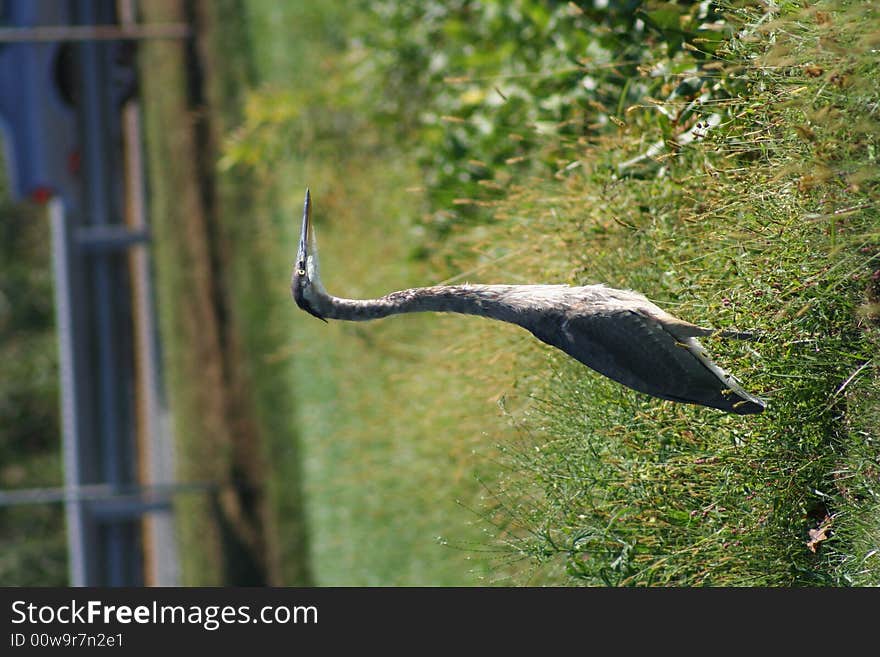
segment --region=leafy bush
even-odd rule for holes
[[[397,125],[401,139],[411,139],[415,131],[432,210],[428,224],[442,235],[456,219],[488,218],[475,201],[503,197],[505,184],[525,171],[559,173],[575,166],[586,145],[624,123],[628,108],[653,96],[666,120],[665,133],[669,137],[688,129],[701,118],[695,107],[726,95],[735,79],[719,76],[714,54],[733,28],[713,3],[589,2],[544,2],[537,0],[404,3],[382,0],[369,3],[381,20],[366,42],[369,54],[363,61],[382,82],[383,95],[374,110],[385,125]]]
[[[436,0],[420,3],[371,0],[360,4],[367,17],[339,58],[321,60],[320,82],[310,86],[308,98],[272,83],[251,94],[245,106],[243,124],[228,138],[221,166],[265,168],[295,148],[310,152],[338,149],[378,149],[405,144],[421,163],[427,192],[426,247],[431,250],[455,223],[492,220],[484,204],[504,196],[507,184],[531,171],[559,175],[577,165],[585,147],[628,122],[630,108],[649,102],[658,110],[652,121],[661,121],[664,141],[690,134],[697,122],[718,122],[718,116],[702,109],[730,95],[739,80],[718,63],[717,52],[734,28],[729,17],[712,2],[661,3],[633,1],[579,2]],[[633,161],[633,165],[662,150],[661,141]]]

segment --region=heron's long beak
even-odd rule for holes
[[[322,289],[317,268],[317,250],[313,243],[313,253],[309,253],[311,206],[310,193],[307,188],[304,202],[302,227],[297,256],[291,283],[292,294],[298,306],[323,321],[328,321],[313,308],[307,296],[306,290],[310,289],[319,291]]]
[[[310,226],[311,205],[309,188],[307,188],[305,196],[303,211],[303,216],[301,234],[298,250],[297,263],[304,265],[306,256],[308,255],[308,241]]]

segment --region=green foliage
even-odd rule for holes
[[[494,531],[476,573],[495,563],[500,581],[629,585],[875,585],[879,579],[877,320],[880,315],[877,213],[877,15],[866,2],[801,8],[798,4],[630,3],[464,2],[395,3],[375,0],[351,23],[345,53],[312,55],[324,77],[290,91],[276,80],[251,95],[243,124],[228,140],[226,167],[252,166],[273,181],[286,158],[309,160],[302,168],[331,178],[321,211],[329,224],[321,246],[336,257],[327,275],[360,296],[451,274],[487,282],[600,282],[637,289],[683,318],[702,324],[751,330],[763,336],[754,344],[706,340],[708,351],[770,403],[766,414],[744,418],[650,399],[601,378],[557,353],[500,327],[432,318],[432,331],[415,318],[366,327],[299,325],[298,368],[319,581],[382,583],[406,571],[406,581],[429,582],[436,553],[424,547],[440,501],[455,498],[478,513]],[[415,223],[400,196],[403,166],[388,172],[388,159],[416,158],[424,173],[424,213]],[[464,467],[497,450],[502,456],[485,470],[486,500],[461,481]],[[387,275],[394,252],[382,241],[435,257]],[[500,426],[479,401],[497,398],[511,426]],[[447,519],[449,543],[466,546],[456,522]],[[468,460],[459,451],[462,444],[486,450]]]
[[[67,546],[64,528],[64,513],[61,505],[28,505],[16,507],[0,509],[0,557],[0,583],[4,586],[66,586],[68,582]],[[60,472],[59,458],[51,459],[46,464],[52,470]],[[34,464],[35,459],[29,458],[29,466]]]
[[[47,223],[40,210],[33,206],[3,202],[0,206],[0,359],[4,366],[0,367],[0,489],[9,489],[60,485],[62,477],[59,436],[57,358],[54,319],[52,277]],[[7,585],[63,585],[66,581],[66,549],[63,516],[61,507],[26,506],[0,509],[0,583]]]
[[[675,292],[679,315],[710,325],[745,327],[767,336],[752,346],[705,341],[708,349],[769,400],[769,408],[762,417],[736,418],[696,408],[655,403],[587,373],[566,359],[556,359],[554,375],[532,415],[521,420],[528,439],[505,449],[533,487],[526,500],[502,500],[517,518],[515,548],[541,562],[562,557],[571,576],[592,584],[676,584],[800,585],[845,583],[852,574],[829,567],[830,561],[864,558],[872,548],[866,533],[861,551],[837,534],[814,554],[807,547],[808,532],[828,515],[838,524],[869,515],[877,497],[877,428],[861,434],[847,430],[845,420],[859,395],[843,384],[852,378],[875,376],[865,366],[874,352],[854,326],[853,317],[872,268],[860,250],[874,218],[863,213],[847,221],[851,239],[836,253],[823,224],[802,224],[801,217],[774,198],[765,201],[742,189],[742,207],[756,209],[755,216],[727,225],[707,219],[687,225],[671,215],[657,217],[637,230],[610,227],[602,247],[627,242],[627,262],[651,260],[670,269],[647,271],[639,288],[661,290],[667,272],[690,283]],[[619,254],[589,246],[581,257],[589,258],[593,271],[616,271]],[[720,193],[729,200],[735,185],[722,179]],[[697,176],[685,185],[696,188],[704,178]],[[521,493],[516,483],[505,488]]]
[[[55,348],[52,272],[47,237],[48,227],[44,219],[35,208],[7,204],[0,208],[0,270],[3,274],[0,290],[0,341],[4,366],[0,372],[0,448],[5,463],[14,460],[11,455],[44,450],[57,445],[57,370]]]
[[[558,361],[552,380],[533,394],[541,400],[529,416],[516,419],[524,438],[505,448],[517,474],[500,487],[495,521],[511,550],[541,564],[561,562],[569,577],[594,585],[836,585],[877,583],[880,435],[877,431],[877,312],[880,248],[876,231],[880,181],[872,160],[880,129],[867,119],[874,110],[880,82],[868,52],[877,27],[853,10],[796,12],[743,32],[740,39],[726,44],[730,66],[741,67],[742,93],[718,108],[730,118],[684,148],[645,158],[659,177],[621,177],[611,162],[647,130],[626,131],[583,160],[594,165],[556,185],[544,183],[536,194],[530,187],[499,205],[503,213],[532,213],[553,238],[532,236],[536,256],[546,262],[552,247],[571,266],[576,282],[603,280],[653,292],[652,297],[699,324],[743,327],[765,336],[752,346],[707,341],[707,347],[770,403],[764,415],[744,420],[688,407],[654,403],[584,372],[566,359]],[[809,543],[823,524],[831,529],[819,542]],[[589,242],[579,231],[589,226]],[[843,42],[857,45],[844,53]]]
[[[560,174],[576,163],[585,146],[625,121],[627,108],[652,96],[674,101],[710,102],[726,94],[731,80],[709,72],[721,40],[732,32],[730,24],[712,3],[609,2],[599,9],[594,2],[473,2],[462,0],[458,2],[397,3],[389,1],[369,3],[383,20],[368,38],[372,53],[380,53],[379,63],[369,60],[383,82],[385,103],[379,105],[401,129],[405,140],[418,132],[418,156],[423,166],[432,213],[425,224],[438,236],[447,235],[452,224],[464,220],[488,220],[489,214],[482,210],[485,200],[503,198],[508,182],[526,173]],[[672,134],[690,118],[691,108],[683,107],[665,113]]]
[[[656,96],[667,139],[687,130],[702,117],[697,107],[725,98],[738,81],[717,66],[716,51],[733,30],[729,18],[709,2],[660,3],[629,0],[610,2],[600,9],[591,2],[544,2],[539,0],[400,3],[387,0],[363,1],[364,17],[343,56],[319,60],[321,79],[296,89],[271,83],[249,96],[242,125],[228,139],[221,165],[226,169],[242,165],[260,169],[298,149],[318,154],[339,148],[366,149],[387,148],[393,139],[413,153],[422,167],[429,206],[422,225],[427,228],[425,248],[432,250],[456,223],[492,220],[484,209],[486,201],[504,197],[506,185],[526,173],[561,173],[576,163],[584,147],[623,123],[629,107]],[[302,75],[311,80],[315,70],[305,62]]]

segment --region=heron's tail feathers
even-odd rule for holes
[[[706,334],[709,336],[716,336],[724,338],[748,341],[759,341],[763,336],[762,332],[752,331],[720,330],[716,330]]]
[[[738,414],[751,414],[764,412],[766,406],[766,402],[746,391],[735,377],[712,361],[699,342],[695,339],[691,338],[683,344],[707,369],[711,371],[726,388],[720,389],[716,402],[705,404]]]
[[[755,331],[743,331],[723,329],[715,329],[698,326],[671,316],[660,319],[664,327],[679,340],[683,340],[694,337],[716,337],[752,341],[759,341],[763,336],[762,332]]]

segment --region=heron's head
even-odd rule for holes
[[[320,319],[326,321],[316,308],[317,299],[324,293],[320,278],[318,267],[317,249],[313,233],[310,224],[311,209],[310,194],[307,188],[304,203],[301,235],[292,277],[291,290],[294,300],[300,308]]]

